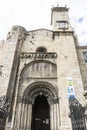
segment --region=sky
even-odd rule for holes
[[[57,6],[58,3],[60,5],[58,6],[63,6],[67,5],[68,8],[70,8],[69,11],[69,15],[71,24],[74,29],[76,34],[77,34],[80,45],[87,45],[87,0],[0,0],[0,40],[4,39],[5,41],[8,32],[9,32],[12,27],[12,26],[17,25],[23,26],[27,31],[42,28],[50,29],[52,28],[50,24],[51,22],[51,9],[53,6]]]

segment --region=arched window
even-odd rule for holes
[[[46,53],[47,51],[47,49],[43,47],[38,47],[40,48],[37,48],[36,52],[39,53]]]

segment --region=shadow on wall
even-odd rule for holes
[[[85,113],[85,109],[79,102],[75,97],[71,97],[69,100],[69,101],[70,115],[69,115],[71,119],[72,126],[73,130],[86,130],[87,129],[86,126],[86,119],[87,121]]]

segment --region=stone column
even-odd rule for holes
[[[30,104],[30,114],[29,123],[30,125],[29,130],[31,130],[31,125],[32,113],[32,104]]]
[[[50,124],[51,130],[53,130],[54,126],[53,128],[54,119],[53,116],[54,118],[53,113],[53,105],[50,105],[50,122],[51,126]]]
[[[24,109],[24,129],[26,129],[27,125],[27,104],[25,104]]]
[[[29,124],[30,126],[29,122],[30,112],[30,105],[28,103],[27,110],[27,130],[29,130]]]
[[[60,104],[56,104],[56,116],[57,120],[55,121],[57,121],[56,126],[57,124],[56,128],[57,126],[57,130],[59,129],[59,119],[60,121],[59,116],[60,118],[59,113],[59,106],[58,105]]]
[[[31,124],[32,112],[32,105],[30,104],[28,104],[27,111],[27,130],[31,130]]]
[[[50,117],[51,121],[50,119],[51,123],[51,130],[58,130],[59,126],[59,115],[58,108],[58,104],[54,104],[50,105]]]
[[[56,104],[54,104],[53,107],[53,118],[54,124],[53,122],[54,126],[54,130],[56,130]]]
[[[18,130],[20,129],[21,116],[21,103],[18,103],[18,109],[16,122],[16,126]]]
[[[20,121],[21,119],[20,124],[20,128],[23,129],[24,127],[24,109],[25,105],[23,101],[21,111],[21,117]]]

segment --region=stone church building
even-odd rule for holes
[[[0,124],[0,130],[86,130],[87,120],[86,121],[87,103],[87,46],[79,46],[78,40],[72,27],[70,23],[68,11],[69,9],[66,7],[53,7],[51,11],[51,25],[53,26],[53,30],[44,29],[40,29],[28,31],[24,27],[18,26],[13,26],[11,30],[9,31],[5,42],[0,42]]]

